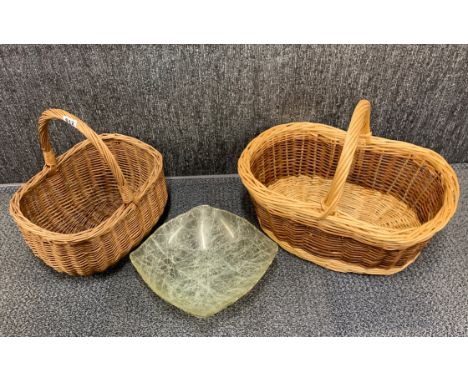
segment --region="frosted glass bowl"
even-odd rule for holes
[[[278,246],[248,221],[231,213],[202,204],[171,220],[160,227],[136,250],[130,254],[131,262],[148,286],[163,299],[190,314],[199,317],[208,317],[220,311],[235,302],[253,288],[264,274],[272,262],[278,250]]]

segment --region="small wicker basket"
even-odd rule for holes
[[[446,225],[455,212],[459,196],[459,186],[455,172],[442,157],[433,151],[410,144],[371,136],[370,127],[370,103],[363,99],[356,107],[347,132],[326,125],[304,122],[283,124],[269,129],[251,141],[241,155],[238,165],[239,174],[253,201],[260,225],[267,234],[287,251],[334,271],[389,275],[400,271],[413,262],[433,235]]]
[[[33,253],[54,269],[72,275],[88,275],[105,270],[114,264],[138,244],[157,222],[163,211],[167,200],[167,192],[161,154],[150,146],[134,138],[118,134],[97,134],[80,119],[69,113],[59,109],[51,109],[44,112],[39,119],[39,137],[45,163],[44,168],[15,192],[10,203],[10,212]],[[63,120],[81,132],[87,139],[79,143],[62,155],[56,158],[49,141],[48,122],[54,119]]]

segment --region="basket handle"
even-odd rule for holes
[[[52,174],[56,172],[56,156],[51,146],[48,131],[48,124],[50,120],[62,120],[74,127],[79,131],[93,144],[109,167],[116,180],[120,194],[124,204],[128,204],[133,201],[134,197],[133,193],[125,179],[116,159],[99,135],[94,132],[87,124],[72,114],[60,109],[48,109],[41,114],[38,123],[38,127],[40,144],[46,166]]]
[[[371,106],[369,101],[363,99],[359,101],[354,110],[348,130],[345,138],[342,152],[338,162],[334,177],[331,184],[329,192],[322,202],[322,213],[319,219],[324,219],[334,211],[343,193],[345,184],[349,174],[356,150],[359,144],[359,138],[366,138],[367,143],[371,137],[370,122],[370,116]]]

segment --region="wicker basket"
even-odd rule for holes
[[[370,103],[363,99],[357,105],[347,132],[326,125],[304,122],[283,124],[267,130],[251,141],[241,155],[238,165],[239,174],[253,201],[261,227],[268,235],[286,250],[298,256],[334,271],[389,275],[400,271],[413,262],[433,235],[446,225],[455,212],[459,196],[459,188],[456,174],[443,158],[433,151],[410,144],[371,136],[370,127]]]
[[[81,120],[71,114],[59,109],[51,109],[44,112],[39,119],[39,138],[45,162],[44,168],[15,192],[10,203],[10,212],[34,254],[57,271],[73,275],[88,275],[105,270],[124,256],[141,241],[156,223],[163,212],[167,199],[167,193],[161,154],[150,146],[130,137],[117,134],[97,134]],[[81,132],[88,139],[79,143],[62,155],[56,158],[49,141],[48,132],[48,122],[53,119],[64,120]]]

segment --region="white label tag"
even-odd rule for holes
[[[63,120],[71,125],[76,128],[77,126],[77,120],[74,119],[67,116],[63,116]]]

